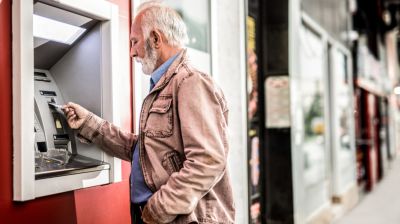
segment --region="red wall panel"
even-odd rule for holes
[[[13,172],[12,163],[13,146],[12,145],[12,63],[11,26],[11,0],[0,0],[0,160],[0,223],[44,223],[71,224],[78,223],[82,224],[91,223],[130,223],[129,210],[129,181],[128,176],[130,169],[129,163],[124,162],[122,167],[123,177],[123,181],[119,183],[95,187],[82,190],[49,196],[26,202],[13,202],[12,197],[13,182],[12,177]],[[115,1],[121,7],[119,11],[130,16],[130,0]]]
[[[37,223],[41,222],[48,223],[76,223],[75,213],[74,198],[72,193],[61,194],[56,196],[43,198],[23,203],[17,203],[12,201],[12,189],[13,185],[12,178],[12,154],[13,150],[12,145],[12,75],[11,60],[12,56],[11,49],[11,0],[2,0],[0,3],[0,144],[0,174],[1,178],[0,191],[0,211],[1,223]]]
[[[84,189],[75,192],[75,203],[78,223],[87,224],[115,224],[130,223],[129,202],[129,189],[128,180],[124,180],[119,183],[92,188]]]

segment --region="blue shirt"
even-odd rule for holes
[[[147,201],[153,194],[146,184],[144,178],[139,162],[139,141],[137,141],[134,147],[132,162],[131,174],[130,178],[131,184],[131,203],[141,203]],[[178,57],[178,53],[170,58],[165,62],[151,74],[150,83],[150,92],[157,83],[166,72],[176,58]]]

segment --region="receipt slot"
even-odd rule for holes
[[[118,111],[117,64],[116,56],[118,33],[118,7],[105,0],[55,0],[33,1],[18,0],[13,2],[13,93],[14,183],[14,201],[22,201],[73,190],[121,181],[121,161],[105,153],[96,146],[81,143],[77,137],[77,133],[68,126],[65,116],[60,106],[70,101],[78,103],[99,116],[119,125]]]

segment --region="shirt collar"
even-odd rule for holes
[[[158,68],[151,74],[151,81],[153,84],[155,86],[159,80],[160,80],[163,75],[164,74],[166,73],[168,69],[179,54],[179,53],[171,57]]]

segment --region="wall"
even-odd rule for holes
[[[12,102],[11,57],[12,53],[11,44],[11,0],[0,0],[0,108],[0,142],[2,143],[0,147],[0,175],[2,178],[0,186],[0,211],[1,223],[48,223],[71,224],[78,223],[82,224],[91,223],[130,223],[129,208],[129,177],[130,167],[129,163],[123,162],[122,167],[122,182],[114,184],[90,188],[36,199],[32,201],[17,203],[12,201],[12,157],[13,153],[12,138]],[[123,128],[127,130],[131,130],[131,109],[129,44],[130,0],[113,0],[120,8],[120,62],[121,74],[124,82],[121,90],[122,102],[120,115],[123,122]]]
[[[245,28],[245,5],[243,1],[239,0],[221,0],[219,1],[212,1],[212,50],[212,69],[213,77],[223,90],[229,106],[229,143],[230,147],[229,158],[229,170],[232,182],[234,196],[236,207],[236,223],[249,223],[249,208],[248,202],[249,198],[248,185],[247,127],[246,78],[247,78],[246,71]]]

